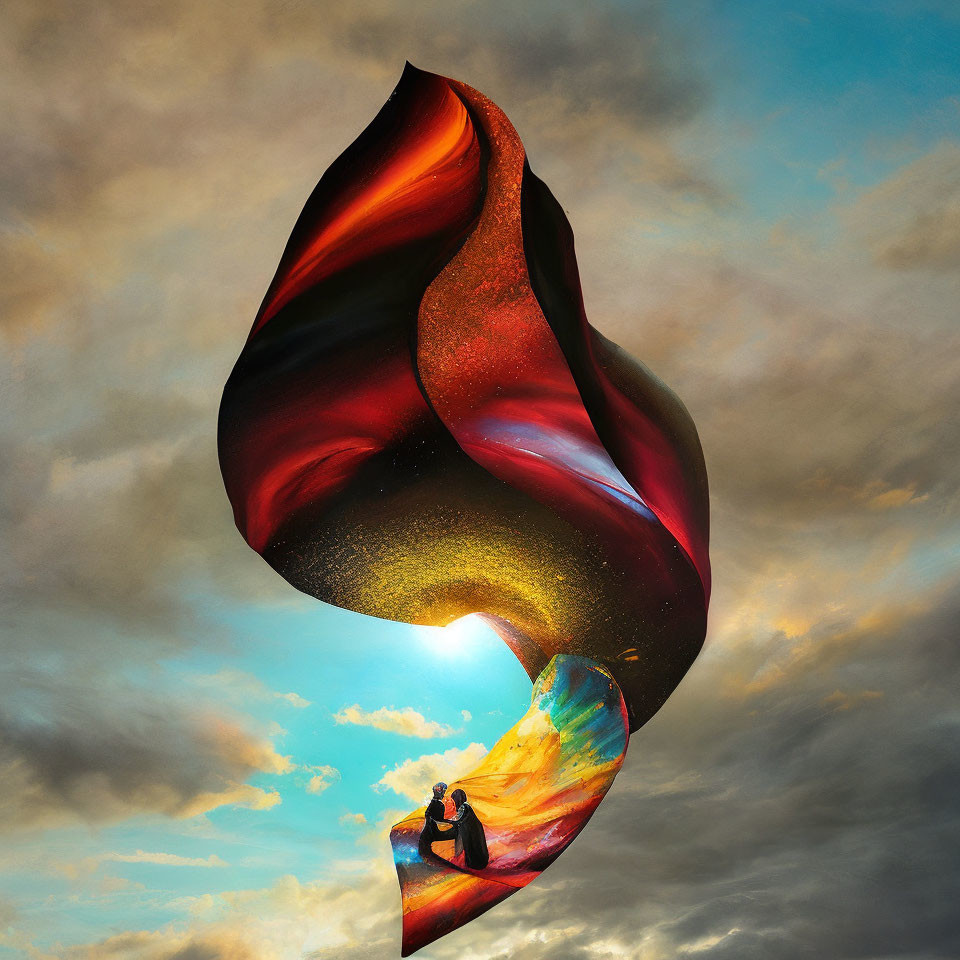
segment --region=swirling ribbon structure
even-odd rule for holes
[[[429,855],[416,849],[423,807],[396,825],[391,835],[402,895],[404,956],[462,925],[529,882],[573,840],[596,808],[623,762],[629,736],[658,710],[691,666],[704,640],[709,588],[707,475],[694,423],[676,395],[651,372],[591,327],[584,312],[572,232],[559,203],[530,169],[521,140],[503,112],[475,89],[407,65],[396,89],[369,127],[327,170],[303,210],[223,394],[219,425],[220,466],[238,527],[249,544],[295,587],[328,603],[377,617],[439,627],[477,613],[506,641],[535,683],[530,709],[461,785],[487,829],[490,864],[471,871],[439,843]]]

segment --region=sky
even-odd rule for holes
[[[449,633],[363,618],[298,595],[245,545],[234,527],[216,462],[215,423],[220,394],[300,209],[322,172],[378,112],[407,61],[476,86],[504,109],[574,228],[588,317],[675,388],[698,424],[711,486],[714,591],[705,650],[665,707],[632,738],[624,769],[586,830],[547,873],[501,906],[420,953],[424,960],[700,960],[946,960],[960,955],[958,911],[960,594],[957,406],[960,402],[960,8],[951,0],[879,0],[506,3],[264,0],[72,3],[11,1],[0,11],[0,391],[0,591],[0,960],[379,960],[399,955],[399,899],[386,831],[439,776],[470,768],[527,706],[531,683],[504,645],[475,623],[455,627],[468,658],[449,657]]]

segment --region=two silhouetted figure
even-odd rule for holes
[[[465,792],[461,789],[454,790],[451,796],[456,808],[456,815],[451,819],[447,819],[443,799],[448,784],[440,782],[433,786],[433,796],[426,809],[424,826],[421,833],[419,847],[421,855],[429,853],[433,842],[455,840],[455,855],[464,854],[464,864],[471,869],[483,869],[488,865],[489,857],[484,830],[481,822],[467,799]],[[450,829],[442,830],[440,824],[449,825]]]

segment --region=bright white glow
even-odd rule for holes
[[[445,657],[454,657],[473,656],[485,646],[492,644],[502,645],[502,641],[490,627],[476,614],[469,614],[453,621],[444,628],[424,628],[422,633],[423,641],[433,654]]]

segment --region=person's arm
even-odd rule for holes
[[[436,834],[439,839],[454,839],[458,832],[458,826],[452,821],[443,819],[441,820],[432,820],[435,826]],[[445,825],[449,828],[444,830],[441,825]]]

